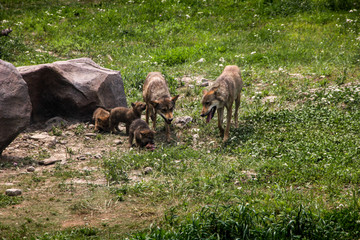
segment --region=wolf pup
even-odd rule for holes
[[[155,132],[151,130],[146,122],[140,119],[137,119],[131,123],[129,131],[129,147],[131,147],[133,142],[134,137],[135,138],[136,146],[140,147],[138,148],[142,148],[144,147],[150,150],[155,150],[154,135]]]
[[[209,91],[205,91],[202,99],[202,103],[203,107],[201,112],[201,116],[203,117],[207,116],[206,122],[209,122],[213,117],[216,111],[218,111],[218,127],[223,138],[223,142],[227,141],[229,137],[230,124],[232,115],[232,105],[235,100],[235,127],[238,128],[238,111],[240,103],[241,92],[243,85],[240,70],[237,66],[233,65],[229,65],[231,66],[226,66],[224,70],[221,75],[217,78],[215,82],[211,87]],[[224,106],[227,110],[227,121],[226,125],[225,134],[224,133],[224,128],[222,127],[224,108]]]
[[[102,130],[103,131],[109,131],[109,122],[110,112],[103,108],[103,107],[99,107],[94,111],[92,119],[95,123],[95,130],[98,131]]]
[[[153,129],[156,130],[156,116],[157,112],[165,121],[165,124],[167,141],[170,142],[171,138],[170,137],[170,125],[173,119],[173,112],[175,107],[175,103],[179,96],[179,95],[172,97],[171,96],[165,79],[160,72],[150,72],[147,76],[143,88],[143,98],[146,104],[146,123],[150,124],[149,123],[149,118],[150,116],[153,123]]]
[[[129,132],[129,127],[132,122],[136,119],[140,118],[141,117],[141,113],[146,109],[146,104],[142,102],[134,102],[136,103],[131,103],[132,108],[120,107],[118,107],[111,109],[110,114],[110,118],[109,122],[110,126],[110,131],[115,132],[115,129],[120,132],[118,125],[120,122],[125,123],[126,127],[126,133],[128,136]]]

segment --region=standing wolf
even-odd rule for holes
[[[202,103],[203,107],[201,112],[201,116],[203,117],[207,116],[206,122],[209,122],[213,117],[217,109],[218,112],[218,125],[220,132],[221,136],[223,136],[223,142],[227,141],[229,137],[230,124],[232,115],[232,105],[235,100],[235,127],[238,128],[238,111],[240,104],[241,91],[243,86],[240,70],[236,65],[230,65],[225,67],[225,68],[221,75],[217,78],[215,82],[211,87],[209,91],[205,91],[202,99]],[[227,110],[227,120],[225,134],[222,126],[224,110],[224,106]]]
[[[156,116],[157,112],[165,121],[166,135],[168,143],[171,140],[170,135],[170,125],[173,119],[173,112],[175,107],[175,103],[179,96],[179,95],[172,97],[171,96],[165,79],[160,72],[150,72],[147,76],[143,88],[143,98],[146,104],[146,123],[150,124],[149,123],[149,117],[151,117],[153,124],[154,131],[156,127]]]

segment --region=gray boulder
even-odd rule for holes
[[[28,92],[28,88],[25,82],[16,68],[11,64],[7,62],[0,60],[0,154],[18,135],[21,132],[27,127],[30,121],[31,111],[32,108]]]
[[[43,122],[53,117],[58,116],[66,118],[72,118],[80,120],[89,120],[97,106],[102,106],[108,108],[120,106],[127,107],[122,78],[120,72],[100,67],[95,62],[88,58],[81,58],[67,61],[60,61],[52,63],[30,66],[18,67],[19,72],[28,85],[30,97],[33,107],[31,119],[34,122]]]

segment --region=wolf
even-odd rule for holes
[[[95,130],[98,131],[102,130],[103,131],[110,131],[109,126],[109,122],[110,112],[104,108],[103,107],[99,107],[94,111],[92,119],[95,123]]]
[[[131,103],[132,108],[121,107],[117,107],[112,109],[111,108],[109,121],[110,127],[110,131],[115,132],[115,129],[120,132],[118,125],[120,122],[125,123],[126,127],[126,133],[128,136],[129,132],[129,128],[131,123],[136,119],[140,118],[142,113],[146,108],[146,104],[142,102],[134,102],[136,103]]]
[[[238,128],[238,111],[240,104],[241,93],[243,86],[243,84],[239,67],[234,65],[226,66],[224,70],[211,87],[209,91],[204,91],[202,99],[202,106],[201,116],[204,117],[206,116],[206,122],[208,122],[213,118],[217,109],[218,115],[218,127],[220,131],[221,136],[223,136],[223,142],[227,141],[229,137],[230,124],[232,115],[232,105],[235,100],[235,127]],[[222,126],[224,110],[224,106],[227,110],[227,117],[225,133]]]
[[[133,142],[134,137],[135,138],[136,146],[140,148],[144,147],[150,150],[155,150],[154,135],[155,132],[151,130],[150,129],[147,123],[141,119],[135,119],[131,124],[129,130],[129,147],[131,147]]]
[[[153,129],[156,130],[156,119],[157,113],[163,118],[165,122],[166,134],[167,141],[169,142],[171,141],[170,132],[170,125],[173,119],[173,113],[175,108],[175,104],[179,96],[178,95],[171,97],[166,81],[162,74],[159,72],[150,72],[147,76],[143,88],[143,99],[146,104],[146,123],[149,124],[149,118],[150,116],[153,123]]]

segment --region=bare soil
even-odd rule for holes
[[[21,189],[23,201],[19,204],[5,207],[0,209],[0,225],[10,227],[9,231],[16,229],[20,226],[39,232],[59,230],[71,227],[89,226],[93,227],[118,226],[125,233],[144,227],[162,215],[162,210],[134,197],[126,201],[118,201],[110,191],[102,169],[102,159],[111,151],[129,151],[128,142],[124,127],[120,127],[123,132],[119,134],[99,133],[94,132],[92,124],[76,123],[71,123],[67,125],[54,129],[48,126],[44,128],[37,126],[31,126],[17,137],[4,151],[0,159],[0,194],[5,194],[6,189],[13,188]],[[145,175],[140,170],[130,176],[134,182],[144,180]],[[54,159],[59,161],[49,165],[40,165],[39,162],[47,159]],[[36,168],[34,172],[27,171],[30,165]]]

